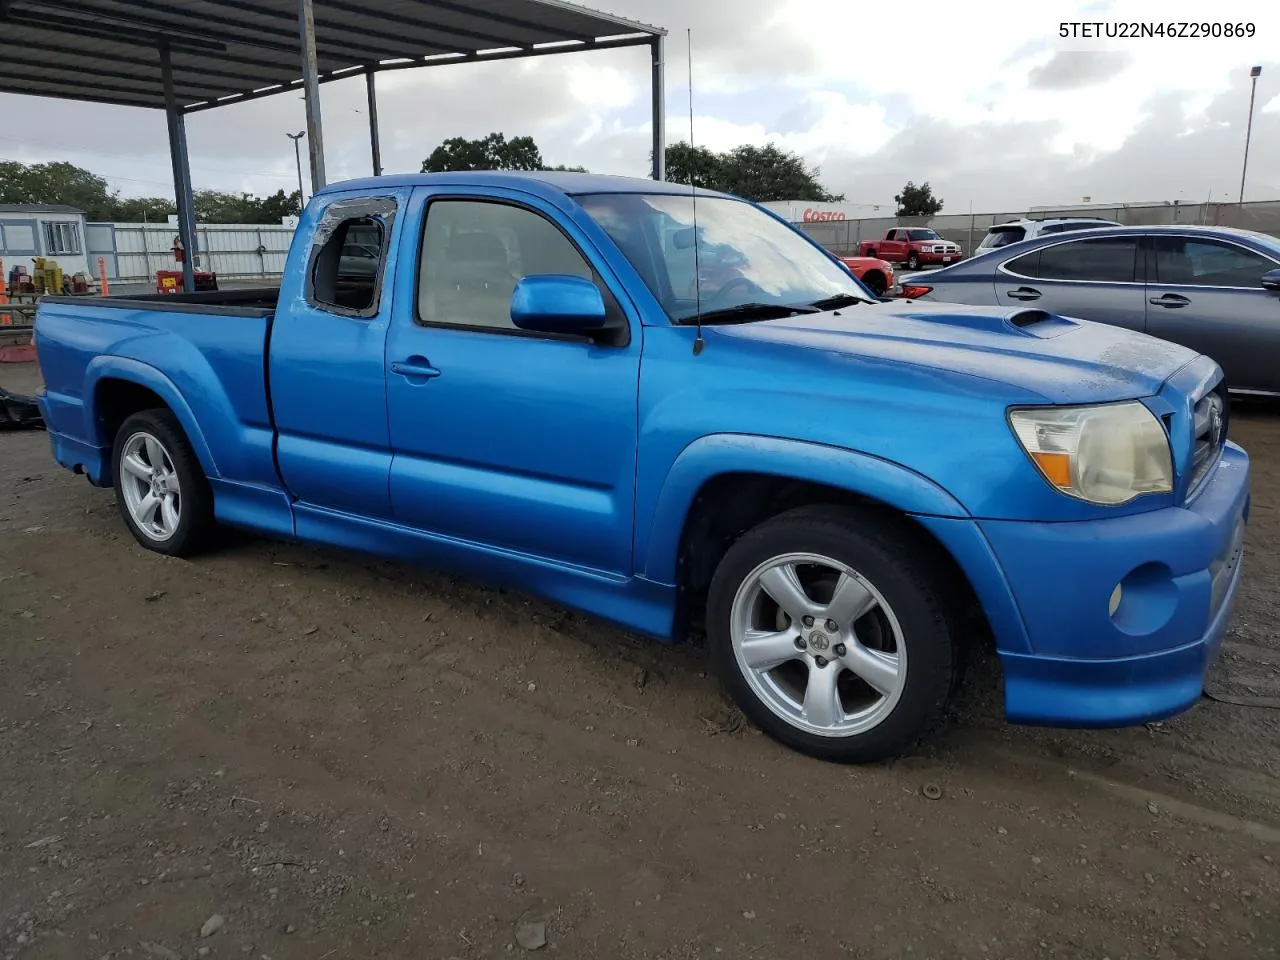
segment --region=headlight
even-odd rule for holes
[[[1009,420],[1016,437],[1047,481],[1061,492],[1092,503],[1110,505],[1123,504],[1142,494],[1168,492],[1173,488],[1173,468],[1168,438],[1159,420],[1139,401],[1094,406],[1017,408],[1010,411]]]

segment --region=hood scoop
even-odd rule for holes
[[[1004,311],[963,305],[942,303],[912,303],[909,309],[901,311],[898,316],[915,321],[961,328],[988,333],[1045,339],[1054,338],[1079,327],[1081,322],[1062,317],[1039,308],[1020,308]]]
[[[1013,311],[1004,318],[1007,323],[1027,335],[1047,339],[1061,335],[1079,326],[1077,322],[1037,308],[1024,308]]]

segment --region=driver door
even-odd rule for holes
[[[426,220],[416,255],[406,261],[387,344],[387,398],[392,456],[390,492],[394,516],[405,526],[467,542],[616,575],[630,575],[637,437],[640,324],[626,314],[604,277],[604,262],[570,222],[540,201],[495,190],[477,190],[464,195],[421,189],[415,193],[413,221]],[[566,273],[592,279],[602,291],[607,309],[621,318],[624,335],[607,344],[576,336],[533,333],[516,328],[510,318],[511,294],[519,277]]]

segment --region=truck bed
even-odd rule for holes
[[[48,303],[150,310],[162,310],[167,312],[260,317],[270,316],[275,310],[279,294],[278,287],[271,286],[228,290],[201,291],[190,293],[168,294],[146,294],[131,296],[92,297],[74,296],[47,296],[40,303]]]
[[[109,453],[120,418],[113,411],[141,389],[150,392],[149,404],[169,406],[180,420],[212,482],[279,488],[272,456],[272,428],[266,381],[265,352],[279,290],[272,288],[129,297],[45,297],[40,303],[34,332],[46,389],[42,405],[59,463],[84,472],[96,483],[110,483]]]

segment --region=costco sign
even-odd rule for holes
[[[825,210],[813,208],[807,208],[803,211],[802,218],[803,222],[819,222],[842,221],[848,219],[843,210]]]

